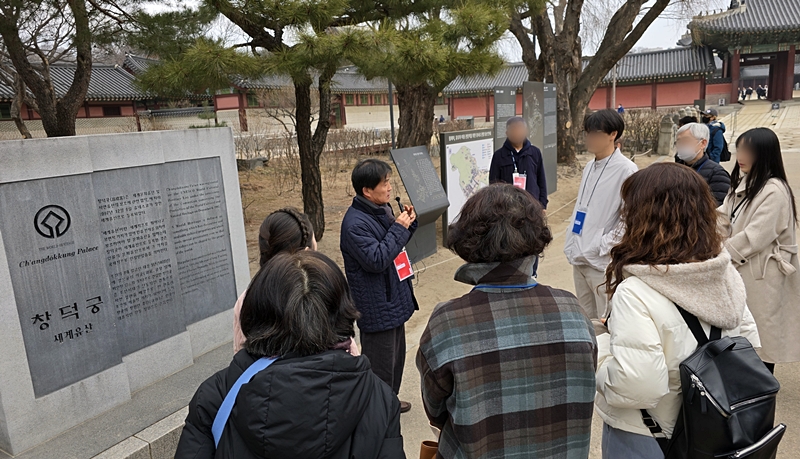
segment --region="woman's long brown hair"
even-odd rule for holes
[[[722,249],[722,238],[717,225],[716,202],[711,194],[708,184],[694,171],[688,167],[672,163],[659,163],[635,173],[624,182],[621,192],[623,203],[621,218],[625,226],[625,232],[620,243],[611,250],[611,262],[606,271],[606,287],[609,297],[613,295],[618,285],[624,280],[623,267],[634,264],[655,266],[704,261],[718,256]]]

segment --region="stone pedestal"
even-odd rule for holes
[[[658,155],[667,155],[671,154],[675,142],[676,132],[676,127],[670,115],[665,115],[661,121],[657,149]]]
[[[191,365],[195,358],[231,339],[232,304],[250,280],[232,135],[229,128],[217,128],[11,141],[0,142],[0,283],[0,449],[16,455],[130,399],[132,393]]]

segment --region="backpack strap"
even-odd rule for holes
[[[706,344],[710,341],[721,339],[721,329],[711,326],[710,335],[706,336],[704,331],[697,317],[675,304],[675,305],[698,343],[698,347]]]
[[[252,378],[259,372],[265,369],[277,360],[277,358],[270,358],[262,357],[249,366],[236,381],[225,397],[214,419],[211,429],[216,448],[218,446],[221,436],[229,418],[238,393],[243,385],[249,383]]]
[[[698,347],[702,346],[711,341],[717,340],[721,338],[721,328],[711,326],[710,334],[707,338],[698,318],[674,303],[676,307],[698,343]],[[642,418],[645,425],[650,431],[653,436],[658,440],[666,437],[658,423],[653,419],[645,409],[641,409]]]

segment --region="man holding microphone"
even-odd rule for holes
[[[399,393],[404,366],[406,349],[404,325],[418,307],[412,288],[412,272],[405,248],[417,227],[416,216],[413,206],[403,206],[403,211],[395,217],[390,205],[392,188],[390,181],[392,169],[386,162],[375,159],[362,160],[354,169],[351,178],[356,195],[342,222],[340,244],[345,266],[345,271],[355,305],[361,314],[358,324],[361,340],[362,354],[369,358],[374,373],[391,387],[395,394]],[[410,403],[401,401],[401,412],[408,412],[411,407]]]

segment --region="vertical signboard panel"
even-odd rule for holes
[[[506,123],[508,119],[516,116],[516,102],[517,88],[513,87],[494,87],[494,151],[500,149],[505,140]]]
[[[547,182],[548,194],[557,191],[557,119],[556,86],[552,84],[547,84],[540,82],[532,82],[528,81],[523,83],[523,116],[530,132],[529,138],[532,144],[538,147],[542,152]]]

